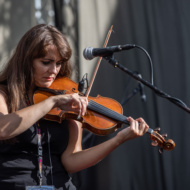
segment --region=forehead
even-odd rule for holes
[[[45,58],[51,59],[54,60],[61,60],[62,58],[56,46],[54,45],[48,45],[46,48],[46,53],[44,57]]]

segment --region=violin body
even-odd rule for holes
[[[98,135],[105,135],[109,134],[113,132],[123,124],[112,119],[94,111],[87,109],[85,115],[78,118],[78,113],[61,110],[58,108],[53,108],[44,118],[48,120],[55,121],[60,123],[65,119],[73,119],[82,122],[82,126],[92,132]],[[44,100],[51,96],[52,96],[59,93],[60,94],[64,94],[79,93],[77,89],[78,89],[78,84],[68,78],[57,78],[52,85],[48,88],[55,90],[55,91],[51,93],[51,91],[47,92],[47,91],[38,90],[34,93],[33,100],[34,104],[35,104]],[[99,95],[96,97],[88,97],[88,100],[91,101],[95,102],[99,105],[101,105],[120,114],[124,113],[123,112],[123,109],[121,105],[116,101],[113,99],[105,97]]]

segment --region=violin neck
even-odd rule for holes
[[[90,100],[88,104],[88,109],[94,111],[110,118],[116,121],[118,121],[128,125],[130,125],[130,123],[131,122],[127,121],[127,117],[112,110],[104,106],[101,106],[103,105],[97,103],[92,100]],[[153,129],[149,128],[147,132],[151,134],[153,133]]]

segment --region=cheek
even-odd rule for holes
[[[44,71],[39,67],[36,69],[34,69],[34,73],[33,78],[34,76],[34,81],[35,85],[39,85],[41,82],[42,78],[44,74]]]
[[[38,79],[38,77],[40,74],[39,75],[39,70],[34,69],[34,81],[37,77]]]
[[[59,66],[57,69],[57,73],[58,75],[60,71],[62,67],[62,66]]]
[[[47,69],[45,67],[39,66],[35,68],[34,69],[34,74],[35,76],[39,76],[46,72]]]

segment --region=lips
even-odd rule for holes
[[[43,77],[48,81],[53,81],[54,79],[54,77]]]

